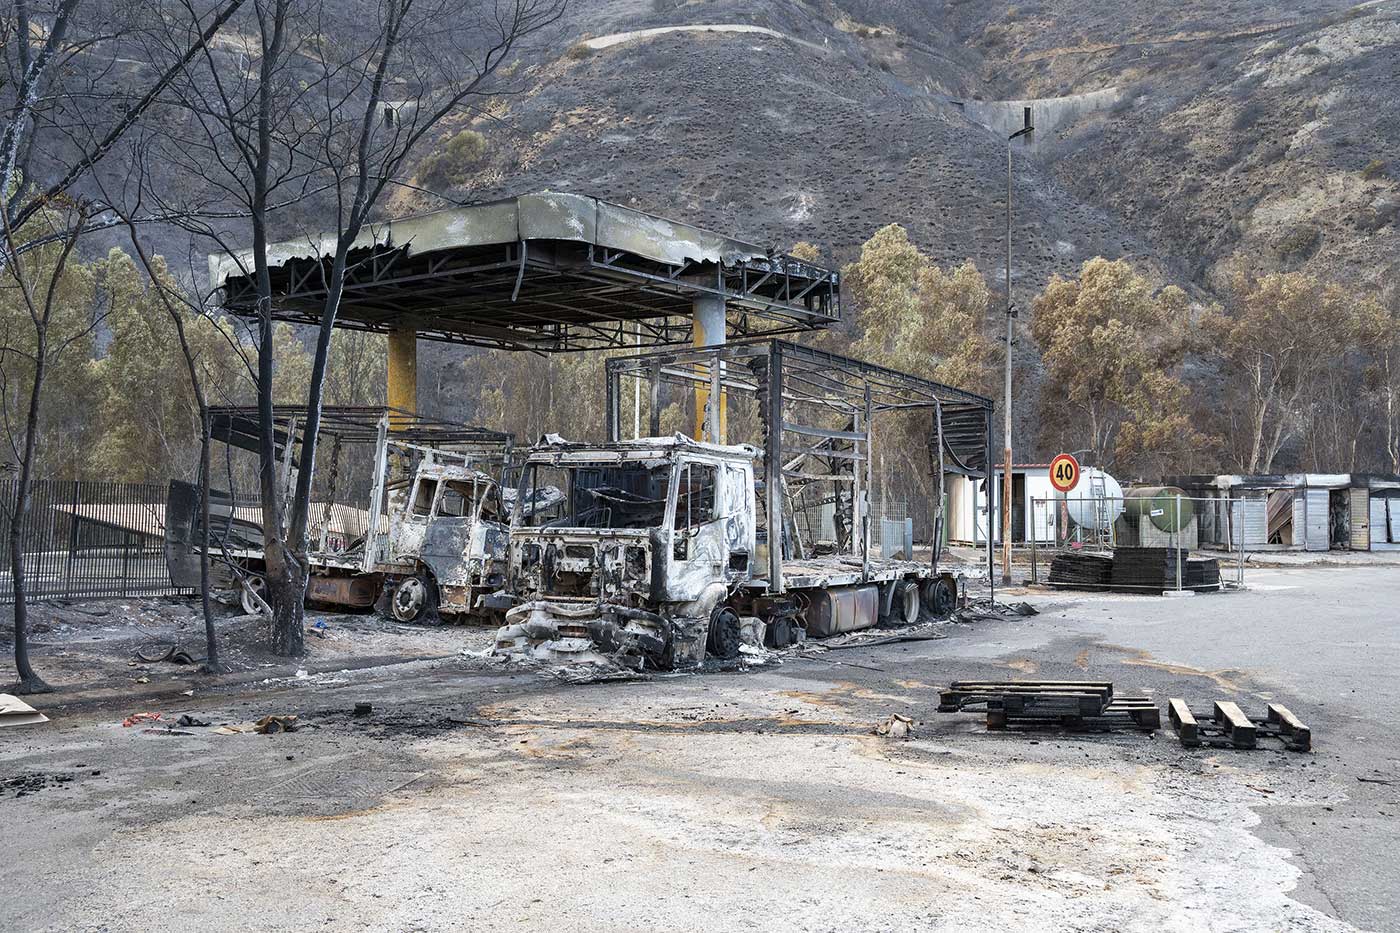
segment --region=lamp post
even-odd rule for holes
[[[1031,107],[1023,107],[1024,126],[1007,137],[1006,255],[1005,278],[1006,303],[1005,308],[1006,321],[1004,391],[1004,469],[1002,485],[1002,517],[1001,528],[1003,548],[1002,567],[1002,585],[1011,585],[1013,456],[1012,443],[1012,356],[1014,311],[1011,290],[1012,224],[1012,141],[1032,133]]]

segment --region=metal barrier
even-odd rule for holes
[[[34,599],[186,594],[191,590],[172,586],[163,550],[166,485],[72,481],[38,480],[31,482],[29,507],[22,534],[27,597]],[[6,504],[0,511],[0,605],[13,603],[10,538],[17,480],[0,480],[0,500]]]
[[[1031,581],[1047,582],[1046,568],[1058,553],[1126,552],[1128,559],[1148,552],[1139,549],[1161,549],[1169,562],[1166,589],[1192,589],[1188,564],[1193,556],[1217,559],[1222,587],[1244,585],[1246,549],[1241,543],[1248,544],[1246,501],[1239,499],[1180,496],[1168,489],[1152,495],[1032,498],[1026,533],[1031,553]],[[1113,589],[1134,589],[1133,583],[1112,584]],[[1163,589],[1145,583],[1139,589]]]

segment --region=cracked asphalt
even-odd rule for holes
[[[215,725],[166,732],[119,724],[133,710],[110,700],[40,699],[54,722],[41,728],[0,730],[0,824],[12,864],[0,915],[3,930],[369,929],[808,930],[1400,930],[1400,700],[1394,692],[1400,576],[1392,567],[1251,570],[1249,592],[1184,598],[1026,592],[1042,615],[948,627],[947,639],[844,650],[732,672],[577,686],[467,656],[322,672],[165,698],[164,718],[189,713]],[[978,715],[936,713],[939,686],[970,678],[1110,679],[1121,694],[1186,697],[1198,708],[1229,696],[1253,713],[1281,701],[1313,727],[1314,753],[1181,748],[1171,733],[988,732]],[[213,732],[270,714],[297,714],[301,729],[277,735]],[[915,720],[913,739],[881,738],[873,729],[895,712]]]

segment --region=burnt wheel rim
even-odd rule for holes
[[[421,616],[426,603],[427,591],[423,581],[415,577],[405,580],[396,588],[392,602],[393,615],[397,620],[406,622],[415,621]]]

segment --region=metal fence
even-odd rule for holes
[[[32,599],[177,594],[191,591],[172,586],[163,550],[166,485],[39,480],[31,482],[29,511],[21,530],[27,595]],[[0,604],[13,603],[10,541],[17,480],[0,480],[0,556]]]
[[[1113,556],[1104,571],[1110,575],[1101,588],[1153,590],[1217,589],[1243,585],[1247,544],[1252,540],[1246,529],[1245,501],[1239,499],[1178,496],[1167,490],[1158,494],[1091,497],[1058,497],[1031,500],[1026,532],[1031,552],[1033,582],[1052,582],[1048,572],[1057,555],[1069,554]],[[1218,585],[1201,581],[1201,573],[1208,572],[1207,581],[1215,580],[1218,569]]]

